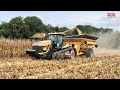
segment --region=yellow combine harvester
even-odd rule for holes
[[[93,57],[94,55],[93,49],[91,48],[96,47],[98,47],[97,43],[95,41],[99,38],[94,36],[88,35],[81,34],[83,33],[77,28],[76,28],[62,32],[56,33],[58,32],[54,33],[49,33],[45,36],[43,41],[39,41],[33,44],[31,49],[29,49],[25,52],[30,56],[41,58],[56,59],[64,59],[66,57],[70,57],[71,59],[75,59],[76,56],[79,55],[83,54],[84,55],[87,57]],[[65,35],[69,32],[73,33],[71,34],[73,35],[67,36]]]
[[[43,40],[46,35],[45,33],[37,33],[35,34],[31,37],[29,38],[32,40]]]

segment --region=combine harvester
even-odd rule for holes
[[[37,33],[35,34],[31,37],[29,38],[32,40],[37,40],[35,41],[42,40],[43,40],[46,35],[45,33]]]
[[[28,49],[26,52],[28,55],[34,57],[39,58],[56,59],[65,59],[63,58],[68,57],[75,60],[76,56],[81,55],[85,55],[87,57],[92,57],[94,56],[93,47],[96,47],[97,49],[98,46],[96,42],[96,40],[99,38],[94,36],[88,35],[81,34],[83,33],[77,28],[75,28],[73,29],[62,32],[49,33],[46,35],[45,36],[43,40],[41,41],[39,41],[33,44],[31,49]],[[69,32],[73,33],[71,34],[73,35],[67,36],[65,35]]]

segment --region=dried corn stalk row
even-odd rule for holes
[[[14,40],[2,38],[0,38],[0,58],[4,58],[2,57],[6,58],[15,57],[24,57],[25,55],[25,53],[26,49],[30,48],[32,43],[30,40]]]

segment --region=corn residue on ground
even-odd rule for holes
[[[20,58],[4,59],[0,59],[0,78],[2,79],[7,78],[24,79],[60,79],[108,79],[113,78],[117,79],[120,78],[120,56],[116,55],[114,56],[98,57],[90,59],[91,58],[78,58],[75,60],[60,60],[62,61],[56,60],[37,60],[33,60],[30,58]]]

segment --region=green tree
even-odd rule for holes
[[[59,28],[61,29],[58,31],[63,32],[70,29],[66,27],[61,27],[63,28]]]
[[[49,25],[46,25],[47,31],[45,32],[50,33],[51,32],[55,32],[54,29],[54,28],[51,24],[47,24]]]
[[[25,22],[24,22],[22,17],[17,17],[13,18],[9,21],[8,26],[7,32],[6,32],[8,36],[10,38],[29,38],[30,34],[29,28],[28,24],[27,26]],[[10,35],[8,35],[8,34],[9,34]]]
[[[32,36],[34,33],[39,33],[37,32],[42,33],[44,32],[44,34],[47,30],[47,29],[46,25],[43,24],[41,20],[42,19],[37,18],[39,17],[33,16],[29,16],[25,18],[24,19],[25,23],[29,26],[29,30],[30,30]]]
[[[7,37],[8,37],[9,33],[8,32],[9,29],[8,24],[7,22],[2,22],[2,24],[0,26],[0,36]]]

